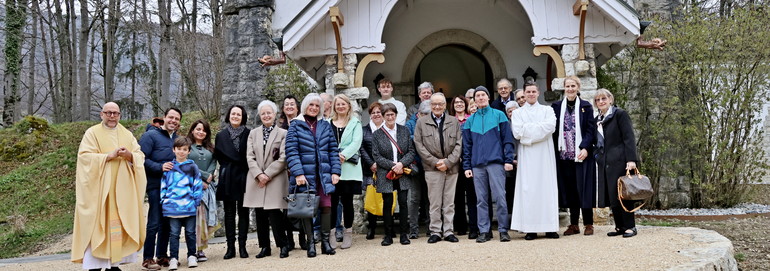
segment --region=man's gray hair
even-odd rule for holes
[[[434,93],[434,87],[431,82],[426,81],[422,83],[418,86],[418,92],[423,89],[427,89],[427,88],[431,89],[431,92]]]
[[[508,85],[508,87],[513,87],[513,85],[510,80],[507,79],[507,78],[503,78],[499,80],[497,84],[504,83]]]
[[[475,88],[471,88],[467,90],[465,94],[465,97],[470,99],[474,97]]]
[[[329,102],[333,102],[333,96],[331,94],[324,92],[319,94],[321,95],[320,96],[324,102],[328,101]]]
[[[319,112],[321,118],[323,118],[324,106],[324,101],[321,96],[317,93],[311,93],[307,95],[306,95],[301,104],[301,112],[304,116],[306,114],[306,110],[307,108],[310,104],[314,100],[318,102],[320,107]]]
[[[509,101],[511,102],[506,103],[505,109],[506,111],[511,108],[518,109],[519,107],[518,103],[514,101]]]
[[[278,108],[277,105],[273,102],[269,100],[264,100],[258,104],[257,111],[257,115],[259,115],[263,107],[268,106],[272,109],[273,109],[273,112],[276,113],[278,112]]]
[[[430,100],[426,100],[421,102],[419,108],[418,112],[421,114],[427,114],[431,113],[431,102]]]
[[[443,98],[444,100],[445,101],[446,101],[446,97],[443,93],[439,92],[432,94],[431,97],[432,98],[435,96],[439,96]]]
[[[513,92],[513,96],[515,100],[516,95],[521,92],[523,92],[523,89],[517,89]]]

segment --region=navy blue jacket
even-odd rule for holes
[[[173,142],[177,137],[177,132],[170,136],[166,130],[159,129],[152,126],[149,126],[138,142],[141,148],[141,150],[145,155],[144,165],[147,178],[147,183],[146,190],[160,189],[160,181],[163,176],[162,164],[176,160],[173,151]]]
[[[303,192],[307,189],[315,190],[317,194],[320,190],[316,188],[316,179],[320,177],[324,193],[329,194],[335,192],[335,187],[332,183],[331,175],[334,174],[340,175],[341,169],[338,152],[338,146],[330,123],[323,120],[318,120],[315,135],[314,137],[309,126],[301,114],[298,118],[291,120],[286,137],[285,149],[288,168],[290,172],[289,185],[289,193],[293,193],[297,188],[297,192]],[[304,175],[308,183],[306,186],[297,187],[296,182],[296,176]]]

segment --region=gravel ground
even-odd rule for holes
[[[636,212],[639,215],[670,215],[679,216],[683,215],[694,216],[723,215],[753,214],[764,213],[770,213],[770,205],[757,204],[751,203],[742,203],[732,208],[714,209],[678,209],[656,210],[645,210],[643,209]]]
[[[693,246],[694,242],[675,233],[676,228],[658,227],[642,227],[639,231],[639,235],[633,238],[608,237],[604,234],[611,230],[612,226],[597,226],[595,236],[576,235],[565,237],[555,240],[542,238],[534,241],[523,241],[523,234],[511,234],[514,239],[506,244],[495,240],[482,244],[478,244],[462,235],[459,243],[440,242],[436,244],[426,244],[427,238],[421,237],[408,246],[397,244],[386,247],[380,246],[380,234],[376,240],[365,240],[363,235],[355,235],[353,248],[345,250],[338,249],[337,256],[320,255],[320,248],[318,257],[310,259],[305,256],[305,251],[295,249],[287,259],[279,259],[277,249],[273,250],[273,256],[261,259],[253,258],[258,251],[255,240],[248,240],[249,251],[252,257],[245,259],[238,258],[226,261],[221,258],[225,249],[224,244],[213,245],[207,250],[210,260],[202,264],[195,270],[253,270],[269,268],[275,270],[362,270],[412,270],[416,269],[431,270],[471,270],[480,268],[486,270],[617,270],[619,261],[609,259],[608,255],[617,254],[622,258],[635,258],[634,265],[624,265],[624,270],[660,270],[688,262],[687,258],[676,252]],[[0,267],[4,270],[80,270],[80,265],[64,260],[23,264],[11,264]],[[141,270],[140,265],[137,263],[121,266],[121,270]],[[185,259],[180,270],[187,269]]]
[[[732,219],[724,221],[692,221],[672,220],[640,219],[636,222],[643,225],[685,226],[713,230],[719,233],[732,241],[734,248],[734,254],[739,266],[740,270],[746,271],[753,270],[770,270],[770,237],[768,237],[768,225],[770,225],[770,217],[766,216],[759,216],[759,217],[740,219]]]

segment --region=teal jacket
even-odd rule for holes
[[[353,116],[346,126],[338,145],[341,153],[344,157],[349,158],[359,153],[363,139],[363,132],[361,123],[359,119]],[[363,178],[360,154],[357,163],[346,162],[342,163],[340,179],[342,181],[348,181],[352,180],[357,181],[362,181]]]

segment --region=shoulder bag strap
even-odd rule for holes
[[[403,154],[402,150],[401,150],[396,141],[392,138],[387,130],[386,131],[383,125],[381,128],[380,128],[389,139],[394,146],[396,147],[399,153],[399,154]]]

